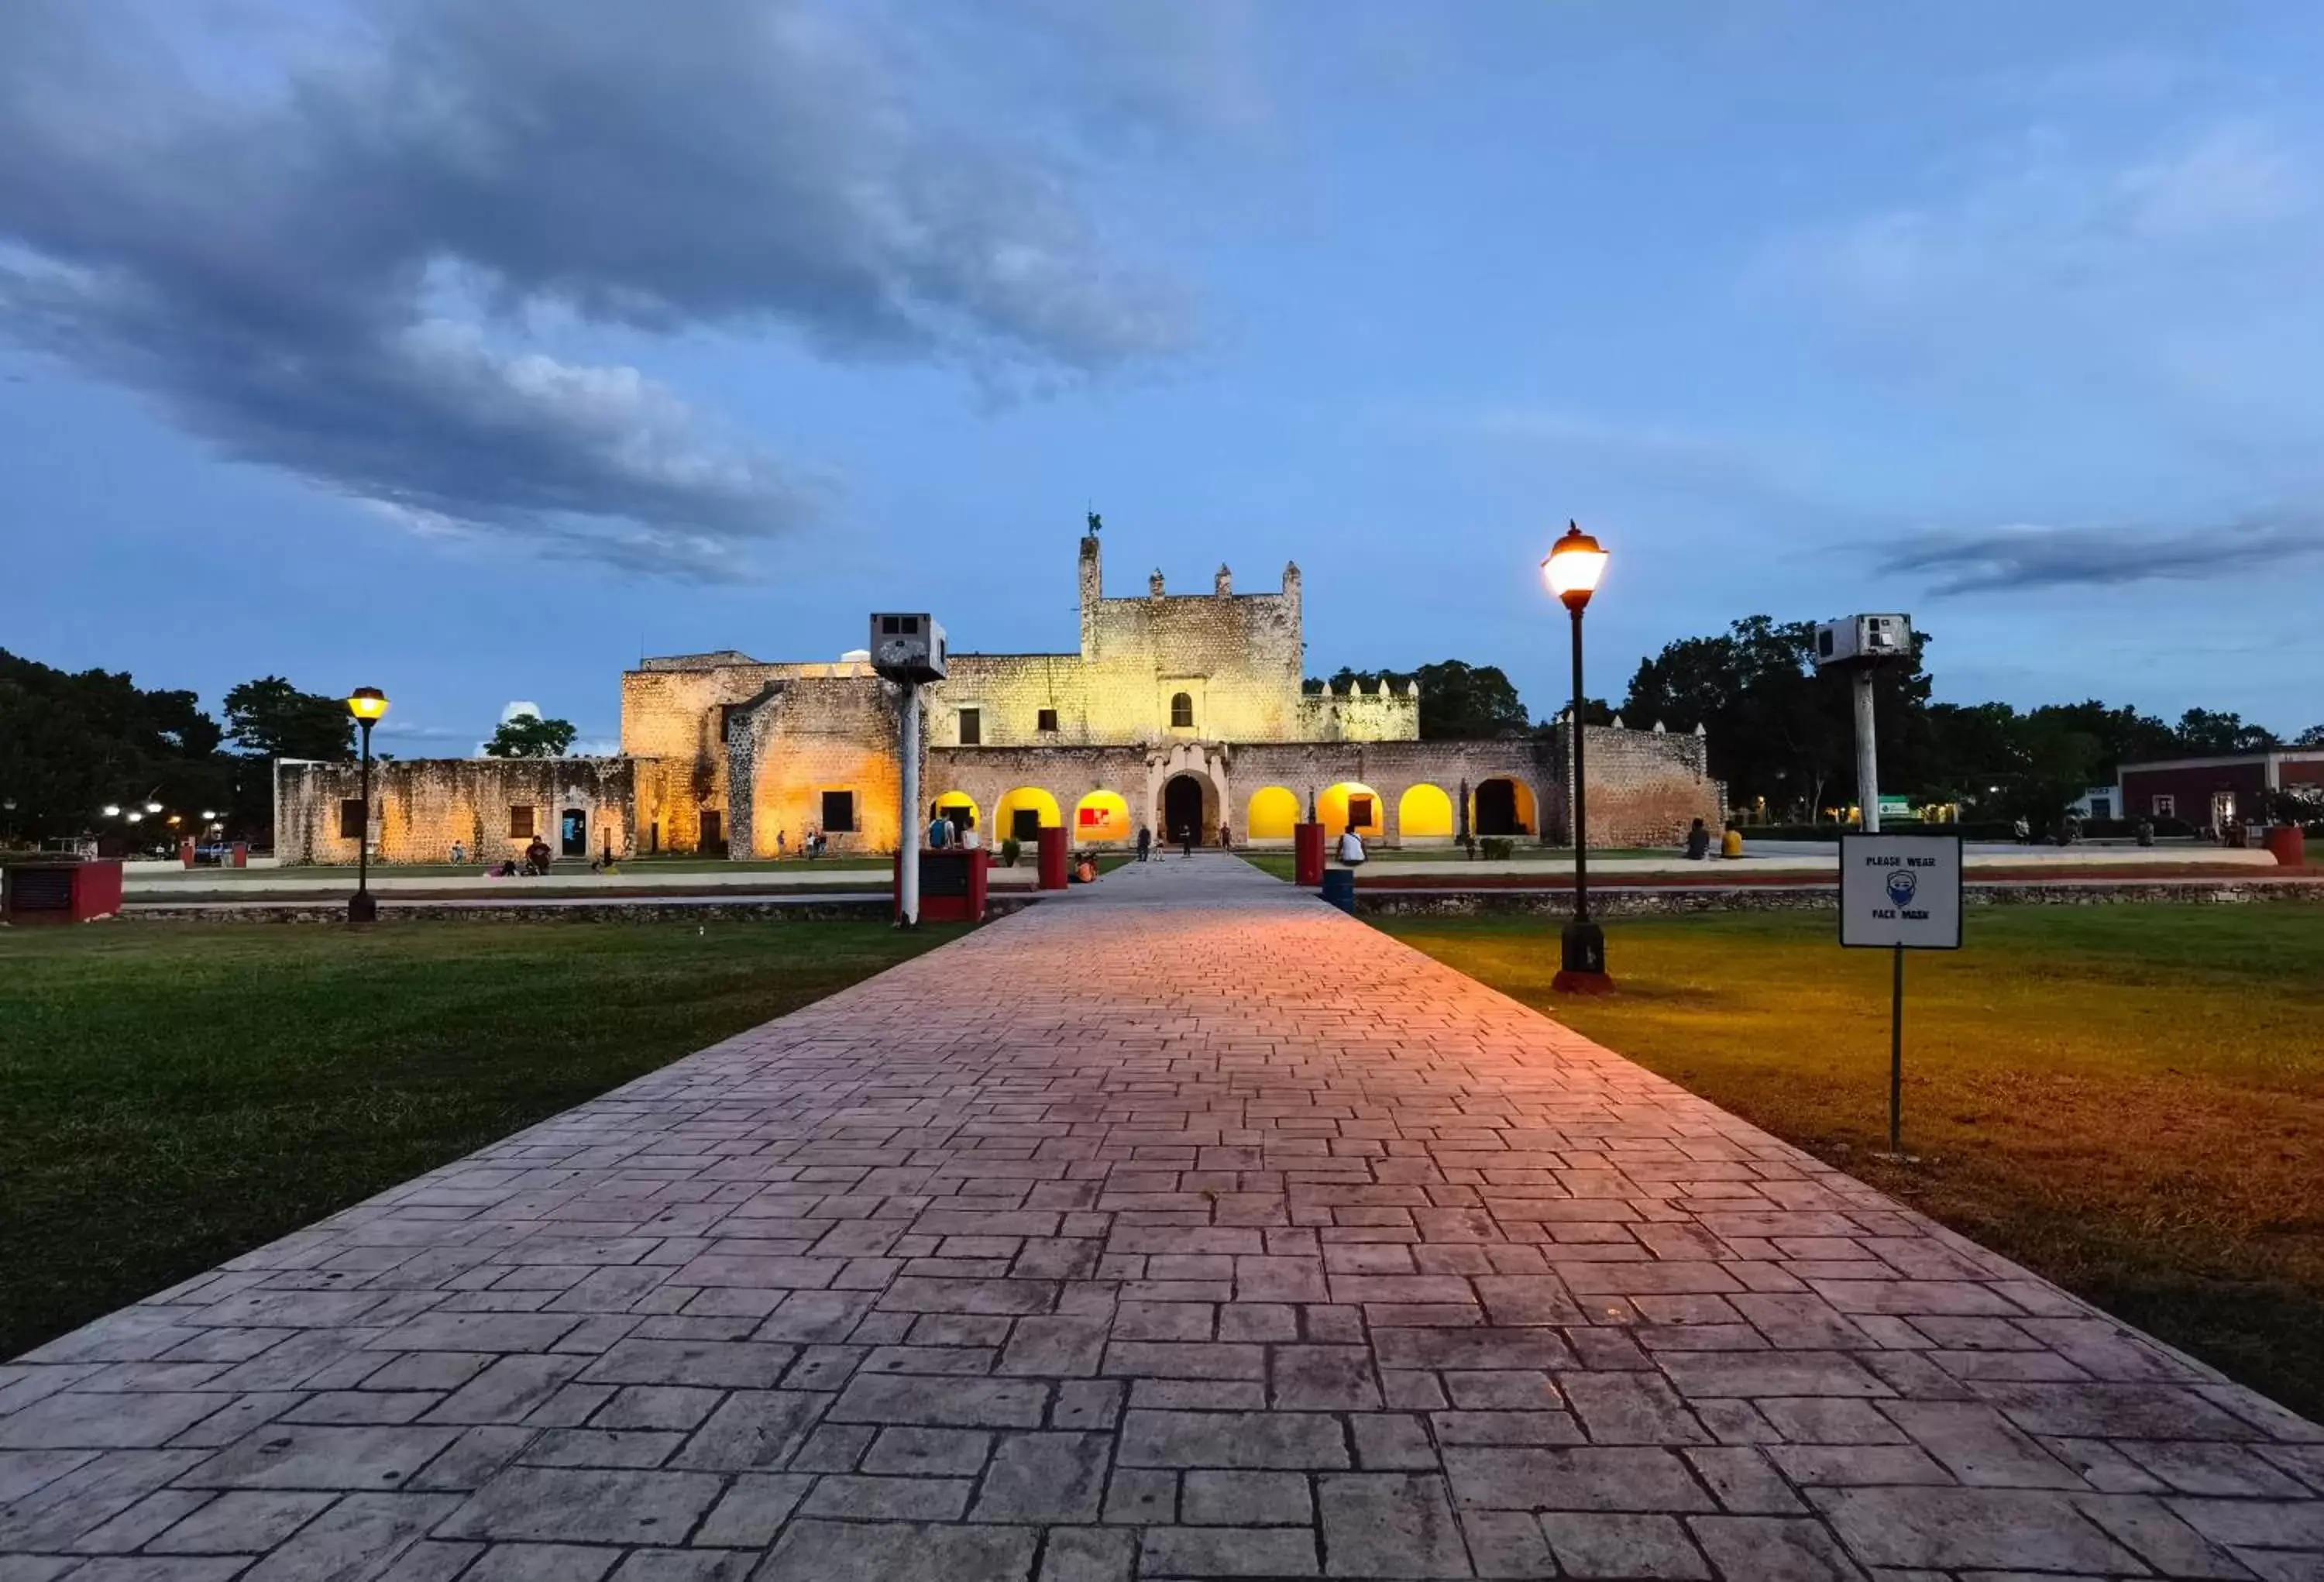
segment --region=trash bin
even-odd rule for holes
[[[1038,889],[1065,891],[1068,884],[1068,855],[1065,828],[1044,826],[1038,832]]]
[[[1321,896],[1325,902],[1351,915],[1354,910],[1355,870],[1349,868],[1327,869],[1322,877]]]
[[[987,908],[989,853],[982,848],[923,849],[915,854],[919,868],[920,922],[982,922]],[[899,883],[895,900],[896,914],[901,916],[901,898]],[[897,855],[898,880],[906,854]]]
[[[1325,870],[1325,828],[1319,822],[1305,822],[1295,825],[1295,883],[1301,887],[1318,885],[1323,882]]]
[[[2304,833],[2301,826],[2288,823],[2271,826],[2264,831],[2265,848],[2274,856],[2279,865],[2296,867],[2304,865]]]

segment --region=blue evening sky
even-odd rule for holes
[[[1070,649],[1082,513],[1102,512],[1110,592],[1204,588],[1222,560],[1248,590],[1304,568],[1311,674],[1455,657],[1504,666],[1540,715],[1567,687],[1563,630],[1534,566],[1570,516],[1615,555],[1591,619],[1592,692],[1617,697],[1641,655],[1741,617],[1905,608],[1929,631],[1940,697],[2232,708],[2288,735],[2324,719],[2324,9],[2291,4],[1645,3],[906,5],[768,0],[17,3],[0,7],[0,523],[12,574],[0,647],[204,692],[272,671],[318,690],[380,684],[397,700],[382,744],[405,754],[468,752],[513,698],[613,738],[621,670],[645,652],[736,647],[767,659],[835,657],[874,606],[931,608],[964,649]]]

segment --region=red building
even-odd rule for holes
[[[2257,820],[2263,816],[2266,793],[2304,786],[2324,787],[2324,748],[2279,748],[2267,752],[2122,764],[2118,772],[2117,798],[2124,819],[2178,819],[2198,829]]]

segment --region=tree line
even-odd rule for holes
[[[157,846],[180,834],[199,834],[200,815],[211,813],[228,838],[271,839],[273,765],[277,759],[345,761],[355,753],[355,726],[342,697],[302,690],[284,677],[268,675],[238,684],[224,696],[221,719],[204,710],[191,689],[139,688],[129,672],[61,670],[0,649],[0,841],[109,834],[128,837],[131,846]],[[571,745],[576,730],[568,722],[521,715],[501,725],[484,752],[504,757],[562,755]],[[163,812],[132,826],[125,815],[159,803]]]
[[[2122,763],[2253,752],[2278,745],[2324,746],[2324,724],[2310,726],[2288,743],[2236,713],[2193,708],[2173,724],[2130,707],[2090,699],[2019,710],[2004,702],[1961,705],[1932,701],[1925,656],[1932,640],[1924,631],[1913,665],[1883,670],[1875,681],[1881,789],[1921,802],[1969,804],[1986,817],[2017,818],[2046,828],[2089,787],[2111,782]],[[1849,681],[1814,666],[1814,622],[1784,622],[1753,615],[1717,635],[1680,639],[1639,662],[1618,705],[1585,698],[1582,718],[1603,726],[1618,715],[1632,727],[1706,733],[1711,772],[1727,784],[1729,805],[1780,822],[1813,821],[1825,809],[1855,802],[1854,726]],[[1310,677],[1307,690],[1420,681],[1419,726],[1422,740],[1503,737],[1555,730],[1554,719],[1535,720],[1501,669],[1446,661],[1409,671],[1340,671],[1327,680]]]

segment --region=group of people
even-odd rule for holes
[[[960,810],[938,806],[927,830],[927,845],[933,849],[977,849],[981,845],[981,837],[972,819]]]
[[[1153,830],[1142,823],[1136,835],[1137,861],[1148,862],[1158,845]],[[1184,855],[1191,858],[1198,841],[1198,832],[1193,825],[1181,826],[1175,841],[1180,845]],[[1230,824],[1222,821],[1217,833],[1217,844],[1221,850],[1231,849],[1231,832]]]
[[[1698,816],[1692,821],[1684,841],[1684,856],[1691,860],[1709,860],[1712,838],[1704,820]],[[1720,838],[1720,856],[1724,858],[1739,858],[1743,854],[1743,838],[1738,828],[1729,822]]]
[[[825,855],[827,847],[827,837],[819,826],[810,826],[798,848],[799,854],[810,860],[819,858]],[[777,856],[779,860],[791,855],[787,829],[779,829],[777,836]]]

